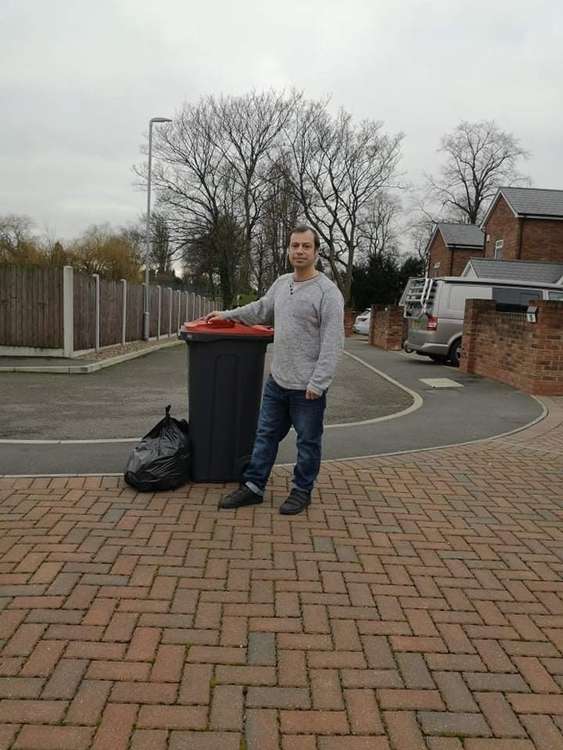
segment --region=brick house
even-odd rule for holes
[[[505,187],[499,189],[488,210],[481,225],[485,235],[485,257],[509,260],[521,260],[563,262],[563,190],[556,190],[514,187]]]
[[[440,222],[435,227],[426,249],[428,260],[428,273],[429,277],[446,276],[456,276],[461,274],[470,258],[475,257],[482,257],[484,253],[484,233],[477,225]]]

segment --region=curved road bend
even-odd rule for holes
[[[538,401],[503,384],[462,373],[458,370],[434,364],[429,360],[400,352],[384,352],[368,345],[365,339],[354,338],[347,340],[345,357],[329,399],[332,404],[325,433],[323,455],[325,459],[348,458],[438,447],[490,437],[522,428],[541,417],[544,408]],[[148,401],[143,393],[144,417],[141,427],[137,418],[132,421],[137,428],[132,437],[128,419],[126,429],[119,409],[125,393],[121,387],[112,391],[110,375],[101,393],[104,404],[115,403],[117,416],[87,425],[79,407],[75,407],[76,415],[67,415],[67,421],[76,427],[61,430],[56,422],[44,419],[39,429],[31,430],[32,418],[24,434],[6,431],[3,420],[0,448],[0,475],[79,474],[121,473],[132,445],[131,438],[152,426],[146,415]],[[100,373],[114,371],[115,378],[136,361],[138,367],[153,367],[165,353],[156,352],[141,359],[113,367]],[[295,459],[294,433],[290,433],[280,447],[277,463],[289,463]],[[57,376],[72,379],[73,388],[79,382],[86,398],[90,388],[100,388],[100,381],[91,380],[95,375]],[[421,382],[421,378],[450,378],[464,387],[436,389]],[[10,442],[10,440],[74,440],[85,434],[91,442],[83,443]],[[158,402],[168,400],[168,384],[158,381],[156,397]],[[36,388],[45,388],[41,377],[58,377],[37,375],[33,381]],[[395,383],[390,382],[370,368],[377,370]],[[128,377],[128,389],[136,387]],[[176,356],[182,358],[182,352],[175,347]],[[355,387],[348,386],[353,378]]]

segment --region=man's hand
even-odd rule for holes
[[[320,398],[320,394],[319,394],[314,391],[310,389],[306,389],[305,399],[310,400],[314,400]]]
[[[224,319],[220,311],[212,311],[205,316],[205,322],[209,322],[213,320],[220,320]]]

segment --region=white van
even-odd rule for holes
[[[511,279],[476,279],[460,277],[445,277],[431,278],[410,278],[399,303],[404,309],[404,314],[408,321],[408,331],[405,349],[427,356],[436,361],[450,361],[454,366],[459,366],[465,304],[468,299],[491,299],[497,301],[497,309],[512,311],[525,311],[532,299],[563,300],[563,287],[559,284],[547,284],[543,282],[519,281]]]

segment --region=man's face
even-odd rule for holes
[[[288,254],[290,263],[294,268],[305,269],[314,267],[316,261],[317,255],[315,248],[313,233],[309,230],[301,233],[293,233],[290,238]]]

